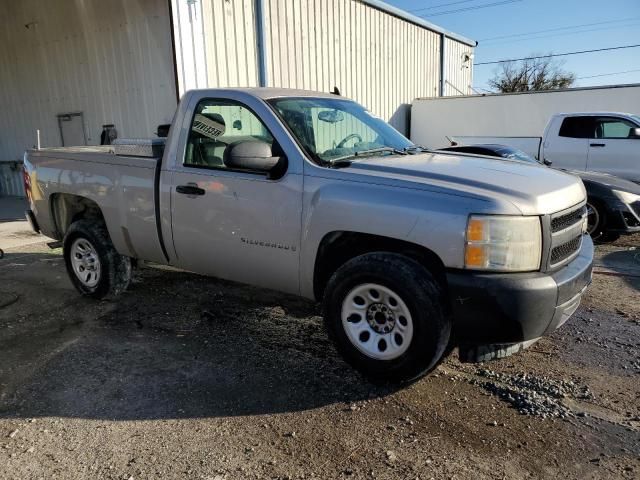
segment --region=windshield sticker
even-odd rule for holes
[[[196,114],[194,120],[192,128],[193,131],[198,133],[211,139],[215,139],[220,136],[224,134],[226,128],[224,123],[221,123],[211,119],[201,114]]]

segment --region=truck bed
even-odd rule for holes
[[[73,200],[79,196],[86,197],[98,205],[104,216],[113,244],[119,253],[141,259],[161,262],[165,261],[159,239],[156,213],[159,208],[156,183],[162,158],[153,158],[115,155],[113,146],[83,146],[76,147],[48,148],[28,151],[26,161],[33,166],[30,177],[34,205],[41,231],[52,238],[60,238],[58,222],[70,222],[70,218],[54,218],[52,206],[61,204],[70,204],[73,212]]]
[[[153,158],[149,157],[116,155],[114,151],[114,146],[108,145],[102,146],[83,146],[61,147],[42,148],[38,150],[31,150],[28,152],[29,158],[44,157],[96,163],[102,163],[154,169],[160,157]]]

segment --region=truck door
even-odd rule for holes
[[[635,136],[636,125],[629,120],[617,117],[596,117],[595,126],[589,142],[588,170],[603,172],[636,181],[640,181],[640,138]]]
[[[561,125],[551,124],[545,133],[543,140],[543,152],[544,160],[551,161],[553,167],[568,169],[579,171],[585,171],[587,166],[588,150],[588,135],[593,121],[591,117],[572,116],[568,117],[558,117],[553,120]]]
[[[299,260],[303,179],[301,170],[291,164],[277,175],[270,176],[259,170],[263,155],[246,163],[254,166],[245,168],[230,161],[230,151],[239,144],[250,145],[243,152],[263,151],[264,144],[271,148],[273,157],[284,155],[279,142],[261,119],[247,104],[231,99],[203,99],[195,106],[185,138],[183,156],[179,153],[172,173],[171,188],[171,224],[177,265],[188,270],[217,277],[294,293],[299,291],[298,274]]]

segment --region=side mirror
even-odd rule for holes
[[[235,142],[226,149],[223,160],[226,167],[231,169],[248,170],[256,172],[264,172],[268,174],[268,178],[275,179],[282,177],[286,171],[287,165],[287,160],[285,156],[274,156],[272,146],[265,142],[257,140]]]
[[[551,166],[553,162],[550,161],[546,159],[544,159],[543,162],[543,164],[547,166]]]

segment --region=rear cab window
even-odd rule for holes
[[[564,118],[559,131],[559,137],[578,138],[592,138],[594,130],[594,118],[587,116],[575,116]]]

